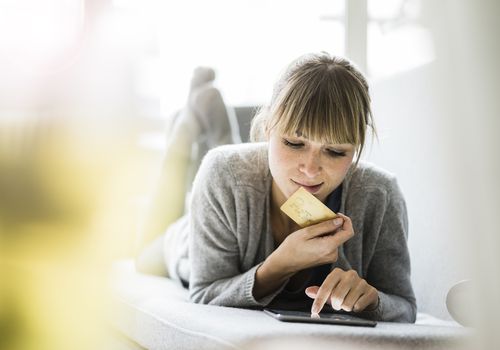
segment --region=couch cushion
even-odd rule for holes
[[[113,323],[117,329],[145,348],[164,349],[229,349],[240,348],[245,344],[262,340],[295,336],[335,341],[347,341],[359,344],[377,344],[385,346],[393,345],[399,348],[414,348],[425,349],[448,348],[470,337],[471,331],[453,322],[440,320],[428,315],[418,314],[417,324],[402,324],[381,322],[374,328],[298,323],[286,323],[275,320],[261,311],[189,303],[187,291],[179,283],[166,278],[143,275],[135,272],[132,261],[123,261],[116,264],[113,279],[113,285],[116,304],[116,313],[113,318]]]

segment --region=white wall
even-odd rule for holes
[[[454,191],[453,150],[449,133],[454,131],[453,121],[441,109],[439,93],[435,93],[441,84],[436,77],[436,64],[431,64],[372,84],[372,106],[380,141],[375,141],[371,150],[367,150],[365,158],[395,173],[406,199],[409,213],[409,241],[412,263],[412,278],[420,312],[430,313],[442,318],[449,318],[445,305],[446,294],[452,284],[470,275],[464,269],[461,246],[457,244],[457,223],[454,218],[458,210]]]
[[[498,348],[500,334],[495,330],[500,310],[500,239],[498,219],[500,211],[500,159],[499,155],[500,141],[498,134],[500,130],[500,70],[498,66],[500,59],[499,22],[500,2],[492,0],[450,0],[439,2],[422,0],[427,26],[432,31],[437,60],[431,64],[372,84],[373,108],[381,139],[367,158],[396,173],[408,204],[410,220],[410,245],[413,267],[413,280],[421,311],[446,317],[445,295],[451,284],[465,277],[472,277],[476,291],[471,302],[463,306],[465,311],[478,313],[483,337],[479,340],[478,348]]]

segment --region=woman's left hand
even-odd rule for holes
[[[359,276],[355,270],[344,271],[338,267],[331,271],[320,287],[316,286],[307,287],[305,291],[308,296],[315,299],[311,311],[314,314],[318,314],[326,303],[330,303],[334,310],[343,310],[349,312],[360,312],[364,310],[375,310],[378,306],[379,298],[377,289],[370,285],[363,279]]]

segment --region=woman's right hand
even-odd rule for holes
[[[275,290],[284,282],[298,271],[311,267],[334,262],[338,259],[338,247],[351,238],[354,234],[350,218],[339,213],[335,219],[326,221],[315,225],[300,229],[288,235],[280,245],[263,263],[256,271],[255,282],[253,292],[254,298],[258,300]]]
[[[292,274],[301,270],[311,267],[335,262],[338,258],[338,247],[351,238],[354,234],[352,223],[349,217],[339,213],[338,216],[334,219],[300,229],[290,234],[272,254],[274,263],[277,264],[282,271],[288,274]]]

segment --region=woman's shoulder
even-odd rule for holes
[[[366,190],[371,188],[389,191],[393,189],[397,184],[397,179],[395,174],[368,161],[359,161],[358,165],[353,165],[349,171],[346,177],[351,188],[361,187]]]
[[[357,206],[377,208],[383,208],[385,203],[399,203],[403,205],[405,201],[404,196],[400,188],[395,174],[372,163],[364,161],[360,161],[356,167],[351,168],[345,179],[346,197],[345,201],[351,203],[356,203]]]
[[[204,158],[201,170],[209,176],[214,176],[218,177],[218,181],[231,181],[232,183],[260,188],[268,179],[270,175],[267,153],[267,143],[243,143],[239,144],[223,145],[210,150]]]

